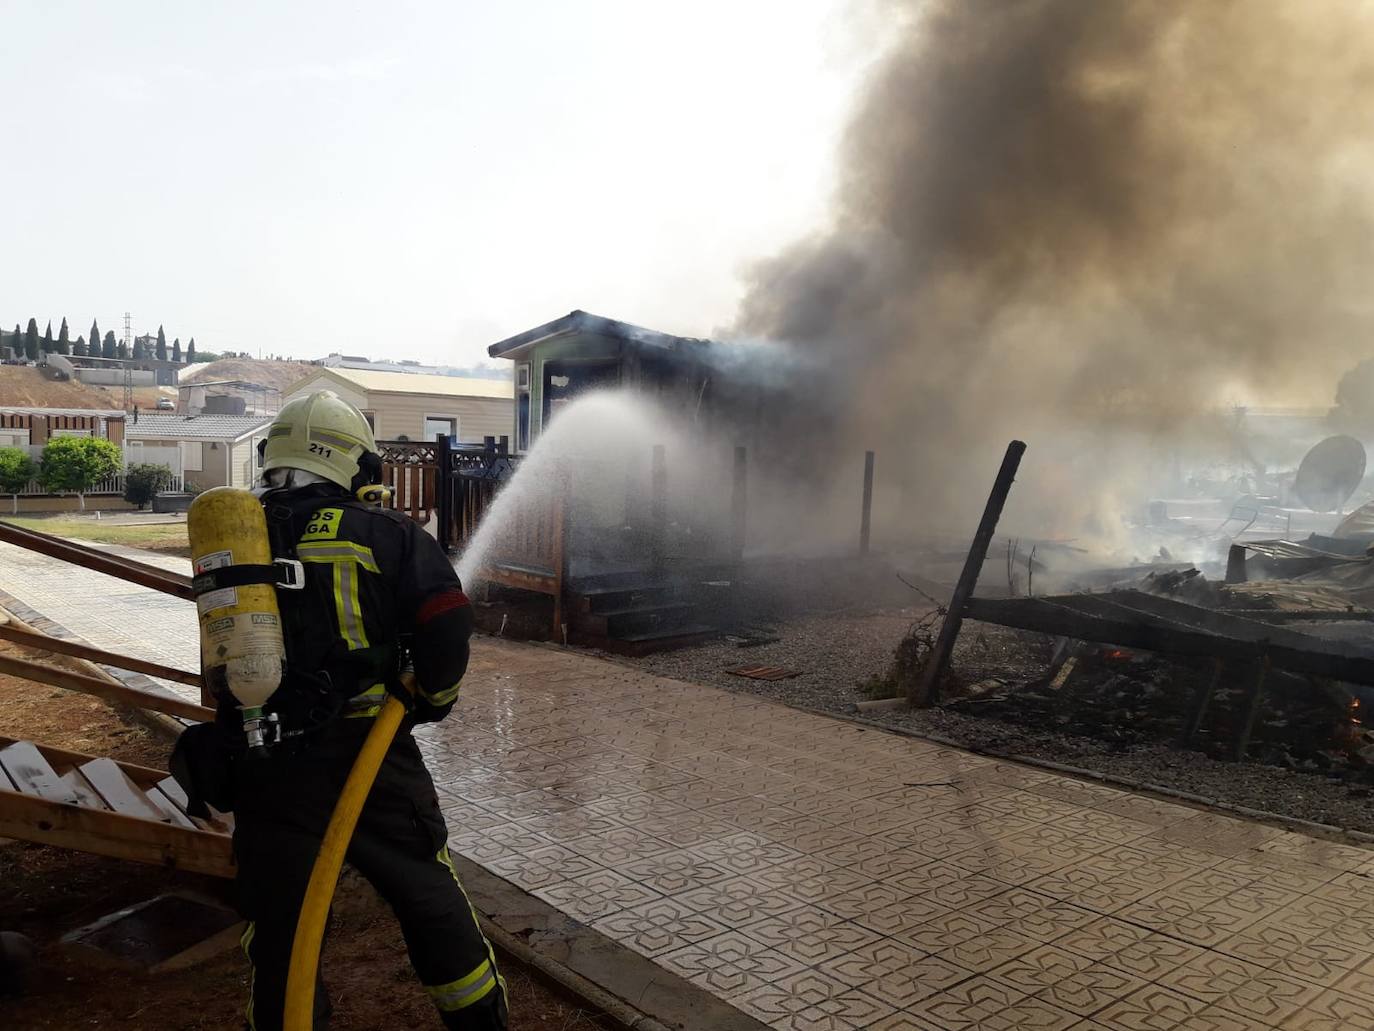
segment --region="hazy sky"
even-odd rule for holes
[[[7,144],[0,168],[6,218],[0,257],[0,324],[68,316],[74,339],[95,318],[118,334],[127,309],[138,331],[165,329],[202,347],[319,356],[332,350],[465,364],[483,356],[484,345],[579,307],[669,331],[704,335],[733,316],[740,266],[824,221],[835,142],[868,54],[843,0],[530,0],[349,4],[337,2],[119,3],[0,0],[0,132]]]

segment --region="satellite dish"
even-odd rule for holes
[[[1295,493],[1302,503],[1315,512],[1330,512],[1338,509],[1351,497],[1363,479],[1366,467],[1366,454],[1364,446],[1357,439],[1344,435],[1326,438],[1311,448],[1299,466],[1294,486]]]

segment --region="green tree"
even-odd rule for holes
[[[38,331],[35,319],[31,317],[25,332],[25,353],[28,359],[35,360],[38,358],[39,350],[39,340]]]
[[[121,360],[126,360],[130,357],[128,345],[122,340],[117,343],[116,350],[116,357]]]
[[[124,498],[141,509],[147,506],[157,492],[170,484],[172,477],[172,471],[168,466],[156,464],[136,464],[129,467],[126,474]]]
[[[24,356],[24,348],[22,331],[20,325],[16,324],[13,337],[11,341],[11,345],[13,349],[15,358],[19,358]]]
[[[158,361],[167,361],[167,346],[163,327],[159,325],[156,341],[156,357]]]
[[[102,357],[109,359],[115,359],[117,352],[117,348],[115,338],[112,331],[106,331],[102,345]]]
[[[44,446],[39,469],[39,480],[47,490],[54,492],[68,491],[77,493],[81,511],[85,510],[84,494],[102,481],[118,474],[122,466],[122,453],[119,446],[105,439],[92,437],[59,437],[51,440]],[[112,343],[112,333],[106,338]]]
[[[51,354],[55,352],[55,345],[52,333],[51,321],[49,320],[47,324],[42,345],[43,354]]]
[[[64,316],[61,323],[57,344],[59,354],[70,355],[71,351],[68,323]]]
[[[85,357],[88,353],[84,336],[78,336],[77,340],[73,347],[73,354],[76,356]]]
[[[88,355],[91,357],[101,357],[101,337],[96,320],[93,319],[92,325],[88,337]]]
[[[172,356],[172,361],[178,363],[182,362],[182,351],[179,338],[175,338],[173,343]]]
[[[136,337],[134,343],[132,357],[137,360],[145,359],[147,354],[145,345],[142,339]]]
[[[37,467],[26,449],[15,447],[0,448],[0,491],[11,494],[12,498],[12,511],[17,513],[17,496],[33,479],[37,472]]]
[[[187,364],[196,362],[196,349],[194,337],[193,337],[189,340],[187,352]]]

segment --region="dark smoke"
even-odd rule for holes
[[[890,4],[896,42],[875,69],[846,134],[831,227],[755,267],[734,329],[742,335],[783,340],[827,358],[826,396],[844,398],[843,430],[905,467],[928,512],[961,520],[980,503],[1004,442],[1021,435],[1032,447],[1017,495],[1021,512],[1041,520],[1105,518],[1101,486],[1142,465],[1141,450],[1211,435],[1210,412],[1241,390],[1289,402],[1329,393],[1337,374],[1370,349],[1374,271],[1369,142],[1374,121],[1374,18],[1363,4],[1303,0],[906,0]]]

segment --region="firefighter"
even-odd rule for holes
[[[472,614],[459,580],[438,544],[409,518],[361,500],[380,479],[381,465],[371,428],[360,412],[330,391],[290,401],[271,424],[263,446],[260,490],[275,559],[300,563],[302,588],[278,590],[288,673],[265,709],[275,715],[275,739],[264,758],[240,757],[233,776],[234,840],[241,905],[248,924],[243,943],[253,971],[246,1022],[255,1031],[280,1028],[290,952],[300,906],[326,824],[359,748],[389,692],[404,696],[414,707],[383,761],[346,857],[392,907],[399,921],[413,967],[448,1029],[504,1029],[507,1011],[504,982],[455,872],[446,844],[447,832],[432,781],[410,731],[412,724],[440,720],[452,710],[467,663]],[[223,732],[243,734],[232,698],[224,698],[216,721]],[[316,990],[315,1027],[326,1027],[329,1007],[324,991]],[[397,678],[407,655],[416,678],[414,699]]]

